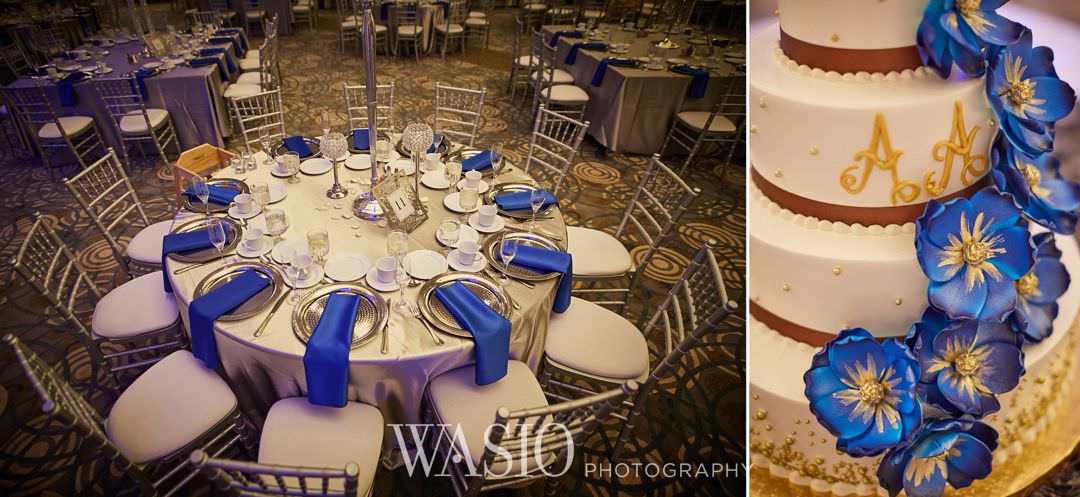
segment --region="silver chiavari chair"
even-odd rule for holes
[[[446,426],[450,433],[460,430],[465,440],[463,445],[446,432],[425,435],[424,439],[447,464],[454,493],[459,496],[476,496],[481,492],[505,488],[517,488],[545,478],[555,468],[561,468],[571,444],[578,447],[629,396],[638,391],[639,385],[631,380],[609,391],[583,398],[551,405],[539,382],[525,363],[512,360],[507,363],[507,374],[494,383],[480,387],[475,384],[475,365],[449,371],[431,380],[425,391],[424,414],[426,421],[437,426]],[[549,479],[545,483],[547,495],[557,495],[557,482]]]
[[[719,333],[721,323],[731,314],[738,310],[738,303],[727,298],[727,291],[711,245],[705,244],[670,290],[642,332],[624,317],[585,300],[574,298],[568,312],[553,316],[549,325],[540,380],[550,397],[563,401],[590,395],[627,381],[642,382],[642,387],[611,416],[624,422],[612,454],[613,461],[621,454],[649,395],[679,364],[684,356],[709,333]],[[651,372],[647,339],[658,332],[663,334],[662,360]],[[600,349],[606,351],[601,356],[594,352]]]
[[[14,116],[27,128],[27,132],[32,136],[34,148],[40,153],[46,166],[52,175],[54,166],[49,154],[58,150],[67,150],[73,154],[81,168],[85,168],[93,155],[104,154],[105,145],[92,117],[81,115],[59,116],[39,83],[36,87],[5,89]]]
[[[237,26],[237,12],[229,5],[231,0],[207,0],[207,3],[210,9],[220,13],[222,17],[223,22],[231,26]]]
[[[314,0],[296,0],[291,7],[294,23],[307,23],[309,30],[315,31],[316,21],[317,7],[314,3]]]
[[[534,29],[531,41],[534,53],[538,54],[537,70],[531,75],[534,95],[533,111],[542,106],[556,112],[580,119],[584,119],[585,111],[590,98],[587,92],[574,84],[574,78],[569,72],[557,68],[557,47],[548,45],[545,35],[538,29]]]
[[[65,51],[67,48],[66,38],[62,35],[52,23],[46,26],[37,26],[30,31],[30,36],[34,50],[38,55],[38,60],[40,64],[48,61],[50,55]]]
[[[579,10],[573,4],[573,0],[554,0],[552,5],[545,13],[545,24],[550,25],[570,25],[574,24]]]
[[[390,11],[394,33],[394,47],[393,52],[395,57],[399,55],[403,44],[407,46],[411,44],[417,63],[419,63],[420,53],[422,51],[424,38],[423,33],[424,29],[420,17],[420,8],[418,3],[400,1],[390,7]]]
[[[670,145],[687,154],[679,170],[680,175],[684,173],[703,148],[719,147],[717,153],[728,166],[742,141],[745,122],[745,89],[742,77],[728,78],[724,95],[711,111],[685,111],[677,113],[660,152],[662,156]]]
[[[171,144],[179,154],[180,149],[175,129],[168,110],[161,108],[148,108],[135,77],[129,78],[96,79],[92,82],[98,96],[111,118],[111,122],[121,143],[121,151],[125,163],[130,165],[127,148],[129,144],[137,146],[141,152],[142,144],[149,143],[154,146],[164,164],[169,162],[165,151]]]
[[[531,29],[540,27],[543,23],[546,12],[548,8],[547,4],[541,0],[523,0],[523,3],[519,10],[518,14],[525,23],[527,27]]]
[[[443,15],[441,20],[436,20],[433,27],[434,34],[437,42],[441,39],[441,57],[445,57],[449,44],[454,40],[458,41],[464,54],[466,46],[465,41],[466,37],[465,24],[468,15],[465,0],[447,0],[449,3],[447,10],[447,15]]]
[[[535,175],[535,172],[530,172],[534,166],[542,168],[553,195],[557,195],[560,187],[579,150],[589,126],[589,121],[578,121],[564,115],[550,111],[541,106],[537,113],[525,162],[523,168],[526,174]]]
[[[75,176],[66,179],[64,183],[94,227],[102,234],[113,253],[114,257],[123,267],[130,277],[161,269],[162,239],[170,230],[172,220],[151,223],[124,169],[111,147],[105,156]],[[138,230],[125,245],[121,243],[134,228]]]
[[[283,111],[280,89],[275,89],[248,96],[234,98],[230,100],[235,119],[239,126],[245,149],[251,152],[251,146],[259,142],[260,130],[267,129],[271,140],[280,140],[284,138],[285,134]]]
[[[11,70],[14,76],[20,76],[26,73],[29,68],[33,65],[29,58],[18,41],[15,41],[0,47],[0,57],[3,61]]]
[[[356,3],[352,0],[338,0],[336,3],[337,15],[337,21],[339,29],[339,50],[344,52],[347,43],[351,44],[353,50],[356,51],[360,41],[361,23],[361,17],[356,10]]]
[[[578,22],[584,22],[591,26],[595,26],[604,20],[608,7],[608,0],[581,0],[579,5],[580,9],[578,14]]]
[[[253,24],[258,27],[264,29],[263,36],[266,37],[270,35],[266,30],[266,26],[262,24],[264,15],[267,13],[263,4],[263,0],[242,0],[242,5],[245,23],[245,28],[248,33],[252,32],[251,28]]]
[[[466,33],[466,43],[473,40],[480,40],[483,47],[487,49],[491,30],[491,23],[493,18],[494,0],[481,0],[480,2],[472,3],[473,7],[465,21],[464,26]],[[479,9],[475,8],[476,3],[481,4]]]
[[[265,39],[262,47],[258,53],[257,59],[258,65],[253,68],[250,64],[250,59],[244,59],[241,64],[241,69],[245,71],[238,77],[235,84],[226,89],[225,96],[245,96],[260,92],[280,88],[280,74],[278,42],[278,35],[273,35]],[[249,85],[254,87],[242,87],[238,89],[232,89],[232,86]]]
[[[122,392],[110,409],[107,424],[91,404],[18,338],[8,333],[2,340],[13,350],[16,359],[40,400],[44,415],[80,437],[84,447],[101,452],[107,462],[132,480],[140,494],[150,497],[179,495],[187,483],[197,475],[196,469],[188,467],[187,454],[196,449],[217,454],[236,446],[249,450],[246,434],[247,429],[234,394],[224,380],[186,350],[176,351],[146,371]]]
[[[435,129],[445,136],[453,139],[456,143],[473,146],[478,132],[486,91],[486,87],[478,90],[454,87],[445,85],[437,81],[435,85],[435,112],[434,119]]]
[[[349,129],[367,129],[368,123],[366,92],[366,84],[352,84],[345,82],[343,86]],[[378,133],[388,133],[394,131],[394,81],[389,83],[376,85],[376,125]]]
[[[35,214],[35,221],[11,263],[16,273],[50,303],[51,308],[58,313],[78,332],[77,336],[87,347],[97,363],[108,365],[113,373],[131,369],[140,369],[161,359],[157,354],[182,345],[184,340],[179,313],[174,297],[163,290],[163,273],[159,271],[147,274],[126,282],[107,293],[103,292],[79,263],[75,253],[40,215]],[[101,346],[108,343],[111,349],[121,348],[119,352],[104,352]],[[152,344],[139,347],[128,347],[134,342],[147,342]],[[89,325],[83,321],[88,317]]]
[[[530,78],[538,61],[538,55],[532,53],[532,43],[529,44],[527,53],[523,53],[522,43],[529,35],[525,23],[520,16],[515,16],[515,33],[512,44],[512,60],[507,84],[511,102],[516,102],[516,94],[519,88],[522,87],[522,94],[527,97],[527,93],[530,87]]]
[[[340,469],[272,465],[214,458],[210,458],[205,452],[199,450],[192,453],[190,460],[191,464],[202,472],[212,484],[226,495],[239,497],[274,496],[307,496],[350,497],[367,494],[358,494],[359,466],[354,462],[350,462]]]
[[[567,250],[574,257],[574,279],[583,283],[584,288],[574,289],[573,294],[597,296],[616,294],[627,295],[638,280],[640,274],[670,237],[689,205],[700,193],[700,189],[688,185],[660,160],[659,154],[654,154],[650,160],[613,236],[597,229],[571,226],[567,230]],[[646,244],[647,248],[639,261],[635,262],[624,245],[624,241],[633,244]],[[598,305],[622,306],[627,302],[623,300],[594,301]],[[606,283],[624,281],[631,278],[629,283],[608,289]],[[605,283],[600,289],[594,285]]]
[[[195,11],[189,12],[188,19],[190,28],[198,24],[209,25],[213,25],[224,24],[224,19],[221,12],[214,10],[210,10],[206,11]]]

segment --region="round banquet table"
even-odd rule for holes
[[[421,401],[427,382],[446,371],[475,363],[474,341],[440,333],[445,343],[438,347],[416,317],[390,311],[389,354],[380,354],[380,335],[350,351],[348,399],[379,407],[387,423],[420,423]],[[291,323],[293,305],[286,302],[273,316],[265,332],[256,339],[252,334],[269,312],[269,306],[254,316],[241,321],[215,322],[214,331],[221,364],[249,418],[260,424],[270,406],[279,399],[307,395],[303,358],[306,346],[294,334]],[[331,171],[314,177],[301,173],[302,181],[293,185],[271,175],[266,165],[240,176],[227,168],[213,173],[212,178],[238,178],[250,185],[255,182],[287,185],[287,196],[270,207],[286,210],[291,224],[283,236],[285,240],[305,240],[308,230],[327,229],[330,240],[330,257],[345,252],[365,254],[372,263],[386,254],[385,239],[390,229],[365,220],[357,230],[357,219],[340,219],[345,210],[317,210],[333,180]],[[528,364],[535,371],[539,365],[558,278],[537,282],[532,290],[513,280],[506,288],[522,308],[512,310],[510,357]],[[409,250],[428,249],[443,252],[434,235],[441,218],[458,215],[445,208],[442,200],[450,191],[431,190],[421,185],[421,195],[428,196],[429,219],[410,234]],[[174,272],[189,265],[169,259],[168,270],[184,323],[188,327],[188,307],[199,281],[222,265],[216,262],[178,274]],[[567,239],[561,213],[553,210],[550,220],[538,221],[538,230]],[[371,171],[353,171],[339,165],[343,184],[350,188],[350,198],[355,197],[357,185],[345,182],[352,177],[365,182]],[[529,180],[528,176],[511,165],[503,165],[506,170],[495,181],[502,182]],[[181,211],[173,225],[204,216]],[[420,286],[405,289],[406,298],[414,302]],[[250,226],[266,226],[261,214],[247,221]],[[383,437],[389,449],[394,444],[394,435]],[[397,300],[397,290],[381,294]]]

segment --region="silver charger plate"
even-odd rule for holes
[[[321,318],[331,294],[340,292],[355,294],[361,296],[354,326],[350,348],[355,349],[376,336],[384,327],[389,317],[389,310],[385,300],[369,288],[354,283],[338,283],[318,287],[304,295],[293,311],[292,322],[294,333],[301,342],[306,344],[314,332]]]
[[[462,162],[469,158],[477,155],[484,151],[479,149],[471,148],[464,148],[448,155],[447,160]],[[495,172],[493,166],[480,170],[482,177],[489,178],[493,176]],[[507,166],[504,162],[503,167]]]
[[[417,298],[418,306],[423,317],[430,323],[440,330],[449,334],[464,338],[473,339],[472,334],[461,326],[454,317],[442,304],[435,295],[435,289],[459,282],[501,316],[509,319],[511,312],[511,305],[509,299],[500,290],[496,282],[480,274],[459,272],[450,272],[427,281],[420,289]]]
[[[207,275],[197,286],[194,295],[194,299],[205,295],[238,277],[243,272],[249,270],[255,271],[261,276],[270,281],[270,285],[260,291],[236,308],[218,318],[219,321],[236,321],[250,318],[272,303],[287,290],[280,272],[266,265],[254,262],[240,262],[238,263],[230,264]]]
[[[542,235],[525,232],[507,232],[504,237],[495,236],[489,237],[482,246],[481,251],[488,259],[494,269],[516,279],[531,281],[543,281],[559,277],[561,273],[555,272],[541,273],[515,265],[512,263],[505,269],[498,256],[498,250],[503,239],[513,241],[521,245],[535,247],[550,250],[561,250],[555,242]]]
[[[241,193],[250,193],[248,185],[241,180],[229,178],[214,178],[206,180],[206,183],[211,186],[235,190]],[[197,199],[193,199],[187,195],[182,195],[183,199],[183,208],[189,211],[197,213],[205,213],[207,210],[207,206]],[[211,202],[209,205],[209,212],[227,212],[229,205],[216,204]]]
[[[442,144],[436,149],[436,153],[443,157],[446,157],[452,145],[449,137],[444,134]],[[403,141],[399,139],[395,146],[396,151],[404,158],[411,157],[411,153],[404,147]]]
[[[304,138],[304,141],[312,151],[312,155],[305,157],[301,157],[302,160],[321,156],[320,155],[319,141],[313,138]],[[285,147],[284,140],[281,140],[273,149],[274,156],[279,156],[285,154],[289,150]]]
[[[495,185],[485,193],[486,204],[496,205],[495,198],[497,195],[511,193],[527,192],[536,189],[536,187],[527,183],[518,183],[510,182]],[[498,211],[501,215],[520,220],[529,220],[532,216],[532,211],[528,209],[519,211],[507,211],[500,208]],[[538,212],[537,216],[543,216],[550,213],[558,204],[552,204],[543,208]]]
[[[183,253],[175,253],[169,254],[169,258],[180,262],[191,263],[200,263],[221,257],[217,249],[212,246],[204,249]],[[243,229],[239,222],[227,217],[216,217],[212,219],[220,219],[225,225],[227,242],[220,253],[225,253],[233,249],[240,243],[243,233]],[[171,233],[186,233],[205,228],[210,219],[202,218],[176,227]]]

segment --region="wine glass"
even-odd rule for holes
[[[223,250],[226,241],[224,221],[220,219],[212,219],[207,224],[207,232],[210,241],[217,250],[223,267],[225,266],[225,262]]]
[[[270,131],[269,127],[261,127],[258,131],[258,137],[262,151],[268,155],[270,154]]]
[[[443,131],[441,127],[437,127],[433,136],[433,142],[432,149],[434,153],[439,153],[439,149],[444,139]]]
[[[284,271],[289,280],[290,286],[288,301],[291,304],[295,304],[299,300],[296,290],[300,272],[300,268],[292,263],[298,254],[294,248],[290,247],[285,247],[282,251],[282,259],[285,264]]]
[[[503,159],[504,147],[503,142],[497,142],[492,145],[491,150],[491,162],[492,168],[494,173],[498,173],[501,169]]]
[[[460,238],[461,228],[462,223],[456,219],[448,217],[442,220],[438,226],[436,236],[441,243],[448,247],[447,252],[456,246]]]
[[[532,213],[529,225],[529,231],[534,232],[536,228],[536,216],[543,206],[546,196],[546,190],[535,188],[530,191],[530,205]]]
[[[392,230],[387,237],[387,253],[399,261],[403,260],[408,251],[408,235],[406,232],[399,230]]]
[[[201,177],[196,175],[192,180],[192,189],[196,196],[204,205],[206,217],[209,217],[209,186]]]
[[[331,127],[330,123],[331,121],[331,113],[329,109],[322,111],[320,118],[320,122],[323,134],[320,136],[324,137],[330,133]]]
[[[499,285],[503,287],[507,286],[510,281],[507,272],[512,260],[516,256],[518,249],[517,242],[509,238],[507,233],[504,233],[500,242],[499,257],[503,264],[504,270],[500,275],[499,280]]]
[[[408,304],[404,297],[404,292],[411,279],[409,272],[411,265],[410,260],[406,257],[399,259],[397,270],[395,276],[397,282],[399,286],[399,298],[395,305],[397,310],[404,313],[408,308]]]
[[[318,229],[307,232],[307,239],[309,250],[316,262],[321,264],[324,261],[330,250],[328,231],[322,229]]]

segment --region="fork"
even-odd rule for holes
[[[381,346],[381,354],[385,355],[389,353],[388,330],[390,322],[390,315],[388,311],[387,319],[382,331]],[[387,298],[386,302],[388,309],[392,309],[392,298]]]
[[[434,342],[438,345],[443,345],[443,340],[434,331],[428,322],[421,314],[418,306],[416,303],[406,302],[408,308],[411,314],[424,325]]]

